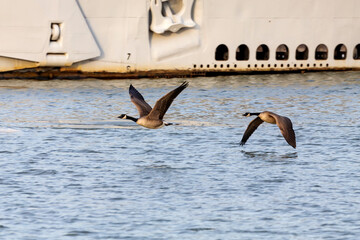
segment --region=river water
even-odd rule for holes
[[[179,124],[155,130],[146,129],[129,121],[116,119],[122,113],[137,116],[137,110],[129,99],[128,88],[131,83],[141,92],[150,105],[169,91],[180,85],[183,79],[99,80],[94,79],[73,81],[63,80],[40,81],[22,80],[0,80],[0,239],[205,239],[360,239],[360,72],[338,72],[333,73],[319,73],[230,76],[186,79],[191,83],[175,100],[165,116],[166,121]],[[276,125],[262,124],[243,147],[239,145],[243,133],[253,117],[246,118],[241,115],[248,111],[256,112],[270,110],[292,119],[297,139],[297,150],[286,143]]]

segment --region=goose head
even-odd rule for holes
[[[127,119],[127,115],[126,114],[122,114],[118,116],[118,118],[123,119]]]

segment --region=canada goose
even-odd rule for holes
[[[283,136],[289,145],[290,145],[294,148],[296,148],[296,142],[295,133],[292,127],[292,123],[290,119],[286,117],[278,115],[274,113],[267,111],[263,111],[265,112],[257,113],[252,113],[246,112],[248,113],[243,114],[243,116],[253,116],[255,115],[259,117],[257,117],[251,121],[246,130],[240,143],[240,145],[244,145],[248,139],[257,128],[258,126],[264,122],[270,123],[273,124],[277,124]]]
[[[164,96],[158,100],[155,104],[153,108],[148,104],[140,93],[131,85],[130,85],[129,89],[129,93],[131,101],[133,102],[137,109],[139,113],[140,117],[138,118],[132,117],[125,114],[121,114],[118,118],[131,120],[144,127],[154,129],[159,128],[163,126],[172,125],[172,123],[167,123],[163,121],[163,117],[173,101],[188,85],[188,82],[184,81],[181,85]]]

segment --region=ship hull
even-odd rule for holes
[[[357,15],[360,10],[360,3],[355,0],[308,0],[304,1],[288,0],[267,1],[263,0],[228,0],[222,1],[208,0],[147,0],[91,0],[0,0],[1,7],[0,66],[0,78],[22,77],[37,78],[60,78],[89,77],[112,78],[147,77],[202,76],[217,74],[231,74],[277,72],[325,71],[332,70],[360,70],[360,19]]]

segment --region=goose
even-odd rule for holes
[[[129,93],[131,101],[136,107],[139,113],[140,117],[138,118],[132,117],[125,114],[121,114],[118,118],[131,120],[144,127],[152,129],[156,129],[164,126],[173,125],[172,123],[168,123],[163,121],[163,117],[173,101],[188,85],[188,82],[185,81],[178,87],[159,99],[155,104],[153,108],[147,103],[142,95],[131,85],[130,85],[129,89]]]
[[[265,112],[257,113],[251,113],[247,112],[242,116],[258,116],[253,120],[251,121],[246,130],[244,134],[240,143],[240,145],[244,145],[248,139],[253,133],[257,128],[258,126],[264,122],[270,123],[273,124],[277,124],[283,136],[289,145],[290,145],[294,148],[296,148],[296,140],[295,133],[292,127],[292,123],[290,119],[286,117],[267,111],[263,111]]]

